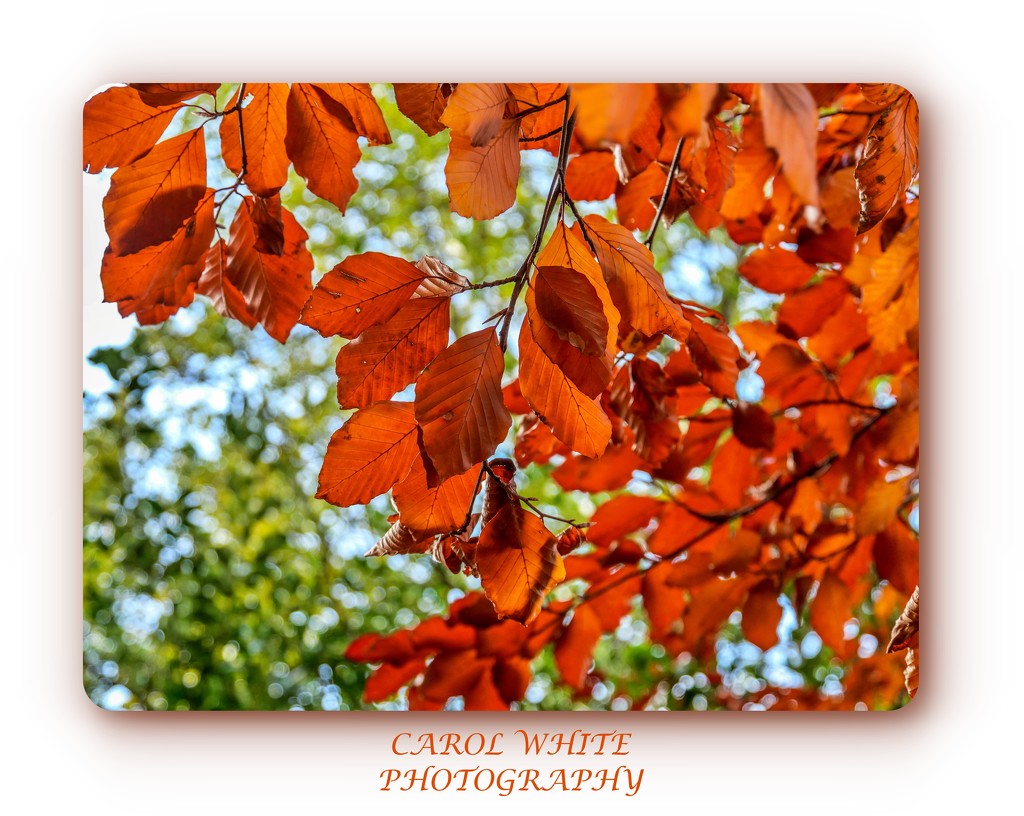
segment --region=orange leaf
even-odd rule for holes
[[[614,143],[625,145],[633,133],[643,122],[648,110],[655,98],[655,86],[650,83],[627,83],[605,84],[580,83],[573,85],[571,103],[577,110],[576,136],[587,146],[600,147]]]
[[[745,638],[765,652],[778,643],[777,628],[782,616],[782,608],[779,603],[776,590],[770,579],[765,579],[751,590],[742,608],[742,626]]]
[[[270,196],[278,192],[288,180],[289,160],[285,150],[287,100],[290,92],[286,83],[254,83],[245,85],[246,95],[253,97],[241,111],[245,144],[245,185],[257,195]],[[237,176],[242,173],[242,152],[238,113],[231,113],[222,118],[220,129],[222,152],[225,163]]]
[[[671,636],[680,634],[682,630],[682,619],[685,603],[684,593],[680,588],[667,585],[668,569],[652,569],[645,570],[642,576],[642,596],[650,623],[652,640],[664,644]]]
[[[283,343],[297,321],[302,308],[312,291],[311,274],[314,261],[305,244],[308,236],[290,212],[283,210],[284,244],[281,254],[259,252],[256,247],[257,237],[254,224],[255,204],[246,197],[233,219],[226,248],[224,276],[244,299],[248,313],[261,323],[272,337]]]
[[[900,591],[909,595],[919,583],[919,543],[918,538],[907,525],[899,519],[895,519],[874,538],[874,558],[879,577],[888,581]]]
[[[639,243],[630,231],[624,227],[610,222],[598,215],[590,215],[583,218],[597,251],[598,260],[607,280],[612,299],[627,323],[649,337],[672,327],[678,320],[678,306],[670,299],[661,276],[654,267],[653,255],[647,247]]]
[[[400,111],[430,137],[444,130],[444,126],[439,120],[445,109],[448,96],[452,93],[450,84],[440,83],[395,83],[394,87],[396,103]]]
[[[578,692],[582,692],[585,688],[587,674],[591,664],[593,651],[601,637],[602,631],[601,623],[586,602],[573,609],[572,618],[557,640],[554,650],[554,660],[565,683]]]
[[[487,328],[462,337],[442,352],[430,363],[417,380],[415,410],[417,420],[423,431],[423,444],[439,476],[444,479],[463,473],[489,456],[504,439],[511,425],[511,417],[502,400],[501,380],[504,369],[503,355],[495,328]]]
[[[167,127],[177,111],[176,107],[153,107],[144,103],[134,89],[127,87],[114,87],[92,97],[85,103],[83,121],[83,169],[90,173],[97,173],[105,167],[119,167],[130,164],[150,151]]]
[[[817,272],[816,267],[801,260],[795,253],[779,248],[754,250],[740,265],[739,273],[755,286],[768,292],[782,294],[795,291],[808,282]]]
[[[825,573],[819,584],[817,593],[811,606],[810,623],[825,645],[832,649],[839,657],[844,659],[852,653],[856,645],[856,640],[846,640],[844,636],[845,623],[854,617],[853,612],[854,601],[851,590],[829,569]]]
[[[336,364],[339,404],[344,408],[366,406],[378,401],[388,399],[415,379],[418,373],[447,345],[450,320],[450,301],[444,297],[412,297],[386,323],[369,328],[339,351]]]
[[[141,323],[158,322],[192,301],[197,283],[203,270],[203,260],[215,231],[212,190],[208,192],[193,217],[182,226],[169,241],[144,249],[132,255],[118,256],[108,248],[103,257],[100,275],[103,286],[105,302],[117,302],[119,311],[124,316],[135,313]]]
[[[349,126],[351,119],[345,110],[327,94],[314,85],[297,83],[292,85],[287,102],[287,133],[285,142],[287,153],[297,173],[306,180],[310,191],[335,205],[343,212],[358,186],[353,170],[361,157],[357,134]]]
[[[363,692],[363,701],[368,703],[381,702],[394,695],[398,690],[426,669],[425,658],[413,658],[409,661],[399,664],[385,663],[373,671],[367,679]]]
[[[226,275],[227,265],[227,254],[225,240],[219,239],[207,252],[201,277],[198,282],[198,291],[210,299],[216,311],[222,315],[239,321],[251,329],[258,323],[258,319],[250,310],[244,296]]]
[[[316,496],[342,507],[365,504],[371,499],[387,491],[406,476],[418,455],[417,430],[412,403],[380,402],[354,413],[344,425],[334,433],[329,443],[320,474]]]
[[[622,494],[604,502],[590,518],[593,525],[588,531],[588,540],[600,547],[607,547],[624,535],[644,528],[663,508],[664,502],[651,497]]]
[[[567,192],[574,201],[598,201],[606,199],[615,194],[619,178],[615,166],[613,155],[610,151],[590,151],[577,156],[570,160],[566,168],[565,180]]]
[[[496,83],[460,83],[448,99],[444,112],[440,119],[441,123],[448,126],[453,134],[468,137],[470,146],[475,148],[484,146],[491,142],[498,133],[509,96],[508,90],[504,84]]]
[[[105,223],[113,251],[119,255],[126,255],[168,241],[192,216],[206,192],[206,154],[202,128],[197,128],[158,144],[143,157],[119,169],[113,174],[109,191],[103,201]]]
[[[613,357],[609,342],[612,337],[597,295],[585,279],[570,270],[559,267],[541,267],[526,293],[527,318],[535,341],[550,359],[557,362],[562,372],[588,397],[596,397],[605,389],[613,374]],[[537,290],[538,285],[546,298],[543,315],[538,303]],[[568,283],[569,286],[556,291],[554,287]]]
[[[721,537],[715,541],[712,551],[712,563],[715,570],[720,573],[727,574],[733,571],[738,571],[759,557],[761,545],[761,537],[755,531],[744,529],[739,529],[734,534]]]
[[[603,453],[611,436],[611,423],[598,403],[578,388],[536,341],[530,320],[523,321],[519,339],[520,359],[519,380],[523,395],[544,423],[550,427],[557,438],[574,450],[586,456],[597,457]]]
[[[453,132],[449,146],[449,154],[445,166],[445,174],[448,186],[452,211],[464,216],[481,220],[493,218],[514,205],[520,169],[520,154],[518,140],[519,126],[516,120],[503,120],[494,139],[482,146],[473,146],[468,136]]]
[[[848,287],[843,277],[838,275],[826,279],[805,289],[787,295],[779,309],[778,318],[778,325],[781,332],[791,339],[813,336],[822,326],[825,321],[838,310],[847,297]]]
[[[617,190],[615,200],[617,217],[620,224],[628,230],[647,230],[652,226],[657,208],[655,201],[659,200],[664,191],[666,180],[666,171],[659,165],[653,162]]]
[[[892,103],[878,118],[872,126],[867,138],[863,155],[857,165],[856,178],[861,206],[858,234],[865,232],[879,222],[905,194],[918,172],[919,111],[916,101],[910,93],[898,88],[901,92]]]
[[[376,252],[368,252],[358,255],[349,256],[322,277],[302,311],[301,322],[315,330],[325,337],[336,335],[353,338],[372,326],[380,324],[390,319],[413,294],[424,278],[423,270],[406,260]]]
[[[393,500],[400,513],[402,523],[409,528],[419,537],[450,531],[461,526],[475,495],[479,470],[475,467],[443,481],[435,488],[428,487],[427,475],[421,460],[417,456],[408,475],[393,488],[392,495]]]
[[[740,364],[742,360],[739,350],[726,331],[715,327],[698,318],[689,319],[691,330],[685,339],[686,346],[700,373],[702,381],[716,396],[735,398]]]
[[[565,571],[554,537],[547,529],[541,519],[513,503],[501,508],[497,514],[482,530],[476,552],[476,564],[484,592],[494,605],[499,617],[510,617],[526,625],[539,614],[542,602],[548,591],[564,579]]]
[[[371,145],[384,145],[392,143],[389,131],[378,104],[368,83],[315,83],[318,88],[347,111],[352,123],[352,128],[358,135],[366,137]]]
[[[157,107],[171,105],[194,98],[204,93],[214,95],[220,87],[220,83],[130,83],[130,87],[134,88],[139,94],[142,101],[149,105]]]
[[[818,192],[816,160],[816,148],[818,132],[818,109],[813,97],[804,84],[795,83],[759,84],[759,98],[764,124],[764,134],[766,145],[775,149],[780,157],[783,171],[792,188],[805,204],[816,207],[818,203]]]
[[[876,481],[867,488],[863,502],[857,512],[855,522],[857,534],[863,536],[881,532],[892,522],[907,493],[909,479],[905,477],[894,481]]]
[[[714,637],[730,614],[742,606],[751,583],[750,578],[736,578],[728,579],[714,579],[691,589],[691,599],[684,612],[683,625],[683,636],[688,647],[693,651],[705,652],[714,642]]]

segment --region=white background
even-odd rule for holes
[[[361,807],[455,813],[550,807],[671,807],[676,814],[715,808],[725,812],[926,813],[939,804],[988,812],[1005,795],[1018,802],[1022,681],[1017,609],[1022,562],[1016,496],[1022,452],[1018,399],[1021,309],[1021,51],[1017,29],[982,1],[964,5],[955,16],[936,3],[863,2],[839,4],[781,2],[576,4],[504,2],[247,3],[136,3],[82,5],[18,4],[5,12],[0,168],[7,183],[0,203],[3,357],[0,427],[3,476],[1,673],[3,801],[15,813],[239,813],[346,812]],[[918,98],[922,120],[924,437],[922,538],[925,621],[921,694],[909,709],[892,714],[439,716],[364,714],[110,714],[92,707],[81,688],[81,106],[93,88],[112,81],[204,81],[362,80],[885,81],[906,85]],[[387,748],[396,731],[618,728],[635,732],[629,766],[647,768],[640,796],[627,800],[616,794],[377,794],[376,774],[391,763]]]

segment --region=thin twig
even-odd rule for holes
[[[677,143],[674,154],[669,167],[665,187],[655,215],[655,217],[645,243],[648,248],[651,248],[660,221],[668,200],[676,171],[680,160],[682,150],[686,137],[681,137]]]
[[[540,249],[545,231],[556,201],[564,195],[564,168],[568,159],[569,145],[575,121],[575,112],[570,112],[570,94],[568,90],[564,96],[565,107],[563,117],[562,134],[556,170],[553,176],[536,236],[530,250],[516,274],[514,287],[499,333],[500,345],[503,351],[507,349],[509,331],[516,303],[528,279],[531,266]]]
[[[559,127],[540,135],[528,137],[523,136],[519,138],[519,142],[529,142],[540,141],[552,137],[561,132],[562,129],[560,125]]]

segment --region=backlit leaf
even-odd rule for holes
[[[335,205],[343,212],[358,186],[353,170],[361,155],[356,132],[350,127],[351,119],[343,108],[315,85],[296,83],[291,86],[287,102],[287,133],[285,142],[287,153],[297,173],[305,179],[311,191]]]
[[[868,135],[863,154],[856,167],[856,180],[860,198],[861,209],[858,233],[863,233],[877,224],[902,198],[918,173],[919,114],[916,99],[908,92],[902,91],[885,111],[875,121]]]
[[[587,673],[592,662],[593,651],[602,634],[602,625],[589,605],[584,604],[575,609],[571,620],[556,642],[554,652],[555,663],[566,684],[577,691],[584,691]]]
[[[400,514],[402,523],[420,537],[450,531],[462,525],[475,494],[479,468],[473,467],[463,473],[444,480],[435,488],[428,487],[426,472],[421,461],[416,457],[408,474],[403,480],[394,486],[392,498]]]
[[[414,264],[403,259],[376,252],[350,256],[324,275],[318,282],[302,312],[301,322],[311,327],[325,337],[337,335],[353,339],[370,327],[388,321],[413,294],[423,280],[424,272]]]
[[[497,134],[489,143],[475,147],[467,136],[457,133],[452,134],[445,171],[450,197],[452,211],[464,216],[477,219],[490,219],[505,211],[514,204],[520,169],[520,156],[518,140],[519,127],[516,121],[504,120],[500,124]]]
[[[342,407],[364,407],[381,400],[389,399],[398,391],[413,382],[421,370],[447,346],[450,318],[450,301],[443,297],[412,297],[385,323],[369,328],[339,351],[336,363],[338,378],[338,400]]]
[[[113,174],[109,191],[103,202],[105,224],[113,251],[119,255],[132,254],[146,247],[163,243],[171,238],[195,212],[206,191],[206,153],[202,127],[161,142],[140,159],[119,169]]]
[[[406,476],[418,455],[417,428],[412,404],[400,402],[380,402],[353,414],[345,424],[332,435],[320,474],[317,497],[343,507],[366,503],[371,499],[389,490]]]
[[[816,160],[816,145],[818,133],[818,108],[811,94],[802,83],[773,83],[758,85],[759,100],[763,116],[765,143],[776,150],[781,160],[782,168],[792,188],[805,204],[816,207],[818,203],[818,190]]]
[[[113,87],[89,99],[84,106],[83,131],[83,169],[91,173],[97,173],[105,167],[119,167],[130,164],[145,155],[154,145],[164,132],[177,111],[176,107],[153,107],[144,103],[134,89],[127,87]]]
[[[463,473],[489,456],[505,437],[511,425],[511,417],[504,405],[501,392],[501,378],[504,371],[503,356],[495,328],[487,328],[462,337],[442,352],[430,363],[417,380],[415,411],[417,420],[423,430],[423,444],[440,477],[444,479]]]
[[[502,508],[482,530],[476,552],[476,564],[484,591],[494,605],[499,617],[508,617],[527,625],[539,614],[542,602],[549,590],[564,579],[565,572],[555,538],[547,529],[541,519],[515,504],[511,504]]]
[[[287,101],[289,96],[288,86],[283,83],[248,83],[245,87],[246,96],[252,98],[240,113],[227,114],[222,118],[220,128],[222,152],[225,163],[236,175],[242,174],[242,150],[241,137],[244,131],[245,147],[245,185],[257,195],[270,196],[279,191],[288,180],[289,159],[285,151]],[[243,131],[238,127],[241,118]]]
[[[457,134],[468,138],[470,146],[476,148],[488,144],[498,133],[509,96],[506,86],[500,83],[459,83],[455,90],[448,99],[446,108],[439,121],[451,129],[453,135]]]

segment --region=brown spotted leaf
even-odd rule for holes
[[[916,100],[909,92],[902,91],[873,124],[867,138],[863,155],[857,165],[856,178],[861,207],[858,234],[873,228],[902,198],[918,173],[919,112]]]
[[[371,327],[339,351],[336,363],[339,404],[344,408],[368,406],[377,401],[389,399],[398,391],[413,382],[421,370],[447,346],[450,318],[450,301],[444,297],[412,297],[387,322]]]
[[[337,335],[353,339],[369,328],[389,320],[409,299],[423,281],[424,271],[415,264],[400,258],[376,252],[350,256],[324,275],[317,284],[310,299],[303,308],[301,322],[315,330],[325,337]]]

